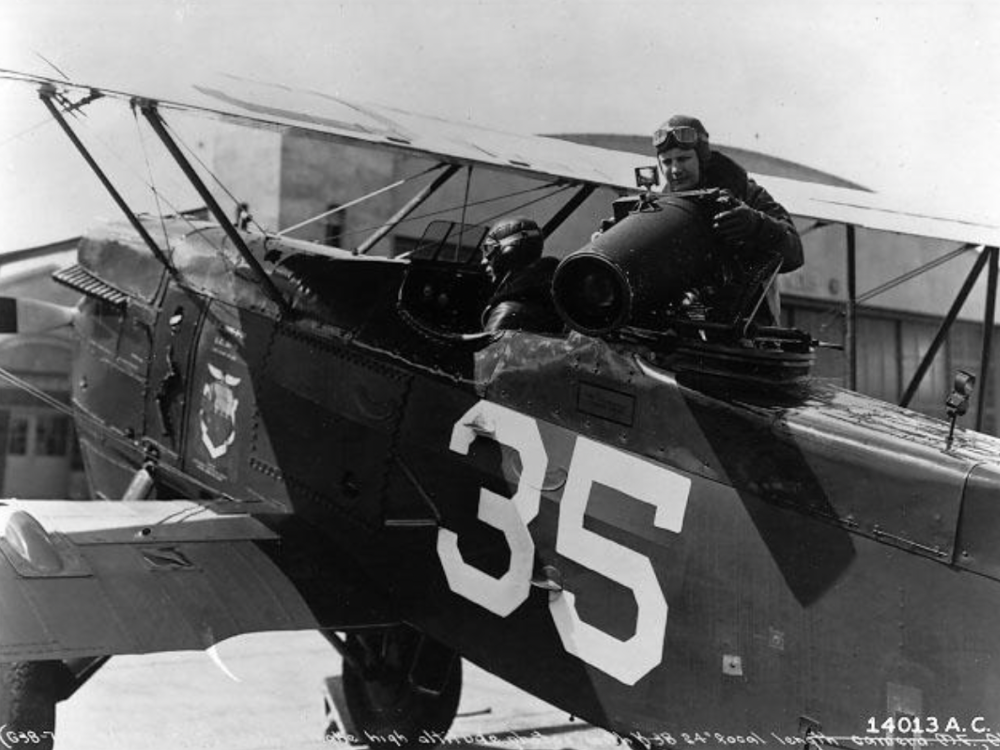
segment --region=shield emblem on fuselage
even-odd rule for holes
[[[239,402],[234,391],[235,387],[239,385],[241,379],[227,374],[209,363],[208,367],[210,378],[202,388],[202,401],[199,413],[201,440],[209,455],[213,460],[222,457],[234,442],[236,435],[236,424],[235,417]]]

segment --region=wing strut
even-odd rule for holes
[[[195,170],[167,131],[164,122],[160,116],[155,102],[147,100],[140,100],[139,105],[141,111],[193,186],[205,202],[207,206],[230,240],[258,279],[265,294],[276,303],[283,314],[287,315],[291,313],[291,309],[287,301],[247,246],[242,237]]]
[[[407,203],[382,226],[360,244],[354,251],[356,255],[364,255],[378,242],[389,233],[411,213],[417,208],[460,169],[460,165],[451,164],[440,174]]]
[[[996,300],[998,281],[998,271],[1000,271],[1000,248],[991,247],[984,250],[990,257],[988,272],[987,291],[980,365],[980,380],[981,384],[978,398],[975,428],[978,432],[982,430],[987,400],[988,387],[990,382],[989,373],[993,335],[995,322]]]
[[[845,312],[845,346],[847,377],[847,387],[852,390],[857,390],[857,344],[856,321],[857,294],[856,253],[856,230],[854,225],[848,224],[846,228],[846,253],[848,294]]]
[[[543,228],[543,237],[548,238],[594,191],[597,185],[589,184],[581,187],[559,211],[547,222]]]
[[[125,215],[132,226],[147,245],[155,256],[172,274],[177,274],[172,263],[116,189],[62,115],[60,111],[52,101],[56,94],[55,88],[50,84],[44,84],[39,89],[39,96],[51,114],[81,155],[115,202]]]
[[[986,263],[992,256],[992,252],[985,251],[980,254],[963,284],[936,335],[920,363],[900,402],[900,406],[907,407],[918,389],[938,350],[945,340],[966,299],[977,281]],[[992,331],[986,330],[983,335],[990,336]],[[987,373],[982,373],[983,381]]]

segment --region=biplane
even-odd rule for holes
[[[368,743],[420,744],[447,731],[457,711],[464,659],[637,746],[745,742],[857,748],[879,741],[945,745],[1000,736],[1000,440],[956,425],[967,404],[973,378],[961,376],[948,400],[950,423],[810,378],[816,340],[808,333],[752,320],[777,268],[763,263],[748,291],[695,316],[681,302],[687,290],[709,283],[715,241],[705,225],[706,194],[667,197],[635,186],[636,157],[549,138],[511,135],[284,88],[236,81],[190,87],[182,98],[168,100],[4,71],[0,76],[32,86],[122,210],[125,220],[94,229],[80,241],[77,261],[54,278],[82,295],[75,309],[7,299],[3,330],[21,332],[72,326],[79,337],[72,406],[94,502],[4,500],[0,506],[0,733],[51,743],[56,709],[112,655],[209,648],[227,638],[258,631],[320,630],[344,659],[335,697],[340,730]],[[169,117],[181,111],[437,159],[442,171],[387,224],[356,247],[332,248],[249,227],[224,208],[172,134]],[[479,265],[484,230],[470,222],[435,222],[406,256],[384,258],[367,252],[458,167],[480,166],[561,181],[576,192],[542,227],[549,237],[597,186],[618,190],[613,221],[582,248],[565,248],[551,290],[566,327],[562,333],[480,330],[489,284]],[[213,220],[136,214],[79,139],[67,115],[106,99],[138,112],[206,203]],[[767,187],[797,217],[973,243],[995,270],[1000,227],[960,220],[902,214],[867,193],[767,178]]]

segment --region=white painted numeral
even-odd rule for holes
[[[585,528],[584,518],[594,484],[606,486],[655,507],[654,526],[680,534],[691,487],[691,480],[667,468],[578,435],[560,503],[555,552],[631,590],[638,606],[635,631],[623,641],[580,619],[576,606],[576,593],[567,589],[550,600],[549,609],[565,650],[627,685],[632,685],[662,662],[668,612],[668,605],[649,558]],[[549,463],[536,420],[513,410],[488,401],[480,401],[455,424],[449,448],[465,456],[476,437],[485,437],[519,452],[523,468],[514,497],[508,499],[481,487],[477,518],[502,532],[512,553],[508,570],[498,579],[466,563],[459,550],[457,533],[440,527],[436,546],[449,586],[454,592],[500,616],[507,617],[528,598],[535,548],[527,527],[540,510],[540,491]]]
[[[584,517],[593,484],[597,482],[655,507],[654,525],[679,533],[682,527],[691,481],[665,468],[578,436],[560,506],[556,547],[558,553],[632,590],[637,604],[637,617],[634,634],[626,640],[620,640],[580,619],[575,606],[576,595],[568,589],[550,601],[550,611],[566,650],[624,683],[632,685],[661,662],[668,611],[667,603],[650,561],[647,557],[584,528]]]
[[[545,474],[547,459],[537,424],[532,418],[492,402],[480,401],[457,422],[453,430],[450,449],[466,456],[476,436],[486,437],[519,452],[522,466],[518,487],[512,499],[505,498],[485,488],[480,489],[478,518],[503,533],[511,552],[509,569],[498,579],[468,564],[460,554],[457,533],[442,527],[438,530],[437,549],[450,589],[499,616],[508,616],[528,598],[535,548],[527,527],[539,512],[540,490]]]

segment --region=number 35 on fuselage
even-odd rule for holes
[[[539,420],[496,403],[481,400],[455,422],[449,449],[467,456],[477,440],[488,441],[500,449],[503,473],[512,487],[509,496],[484,486],[479,489],[477,520],[501,534],[510,560],[501,570],[484,571],[463,553],[462,530],[441,526],[437,538],[437,552],[451,591],[499,617],[506,618],[527,602],[533,581],[552,591],[547,608],[565,651],[627,685],[633,685],[661,663],[670,606],[651,558],[670,553],[670,537],[681,534],[692,481],[679,472]],[[554,523],[537,522],[542,513],[555,515]],[[622,606],[606,606],[618,596]],[[542,499],[553,501],[544,509]]]

